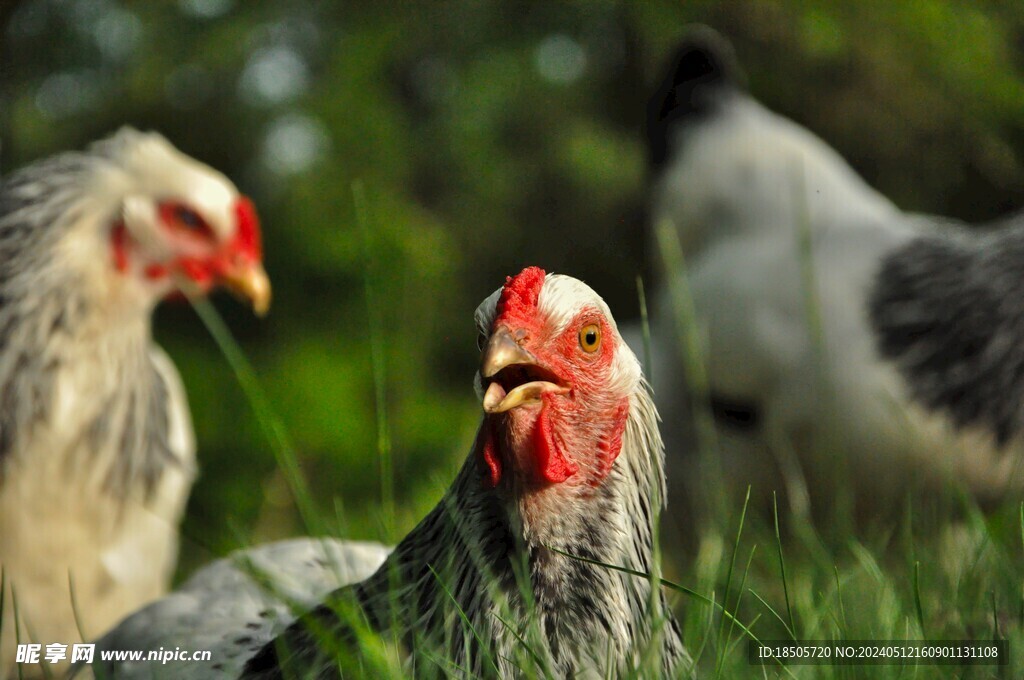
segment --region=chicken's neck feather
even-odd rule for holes
[[[666,620],[658,633],[653,630],[658,617],[670,615],[660,594],[652,600],[649,581],[563,554],[650,573],[653,567],[652,523],[656,498],[663,498],[662,447],[653,404],[645,386],[633,396],[622,451],[609,475],[589,500],[589,507],[564,513],[581,521],[560,523],[558,546],[537,543],[534,532],[525,529],[514,504],[503,501],[485,481],[485,472],[476,455],[471,455],[440,503],[398,546],[382,567],[367,580],[332,597],[359,605],[372,629],[397,635],[408,649],[427,649],[476,675],[490,675],[495,664],[503,676],[515,674],[515,664],[542,662],[558,677],[583,669],[603,669],[611,658],[615,670],[634,665],[657,633],[665,667],[671,669],[684,654],[674,620]],[[305,632],[309,618],[294,625],[286,636],[285,645],[298,652],[299,664],[308,663],[315,636]],[[334,604],[326,604],[311,615],[328,629],[349,628],[339,623]],[[652,601],[660,611],[651,612]]]
[[[132,282],[112,271],[104,226],[116,217],[104,197],[91,196],[98,173],[110,164],[101,157],[69,152],[16,172],[0,186],[0,487],[15,472],[11,467],[31,462],[26,459],[38,455],[74,456],[77,451],[89,451],[91,471],[104,466],[103,474],[88,474],[109,492],[122,495],[135,491],[139,484],[151,491],[169,459],[168,387],[152,357],[150,310],[145,293],[133,291]]]

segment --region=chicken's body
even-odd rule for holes
[[[70,153],[44,160],[5,179],[0,189],[0,562],[6,584],[0,678],[14,674],[15,642],[70,645],[103,633],[127,613],[165,592],[176,561],[178,527],[195,473],[195,449],[187,401],[174,365],[151,338],[151,309],[176,285],[165,276],[154,276],[153,261],[173,256],[174,247],[160,241],[160,231],[143,236],[144,224],[161,229],[164,221],[145,223],[133,210],[152,216],[148,200],[196,201],[189,188],[205,187],[235,202],[238,193],[222,176],[173,150],[161,137],[126,130],[83,153]],[[34,663],[20,668],[26,676],[43,671]]]
[[[951,220],[904,213],[863,181],[835,151],[805,129],[765,108],[736,85],[720,42],[698,33],[680,48],[664,86],[652,99],[649,124],[654,224],[675,229],[685,254],[686,270],[665,272],[664,284],[677,283],[692,296],[704,357],[709,403],[716,424],[714,446],[728,479],[765,496],[773,490],[786,491],[797,510],[829,508],[840,498],[872,518],[903,506],[901,501],[911,490],[930,500],[949,498],[948,488],[964,489],[986,504],[1024,490],[1024,476],[1013,471],[1016,454],[985,427],[966,427],[918,398],[919,389],[881,347],[887,342],[871,308],[873,299],[898,297],[894,281],[882,276],[884,264],[897,255],[912,264],[921,238],[957,244],[964,228]],[[653,314],[661,354],[653,372],[660,406],[668,420],[688,410],[676,318],[679,306],[663,284]],[[952,337],[928,336],[939,348]],[[982,306],[991,295],[975,291]],[[693,450],[692,442],[682,442],[680,450]],[[1002,408],[989,401],[980,410]],[[687,479],[672,486],[681,493]]]
[[[32,460],[8,462],[0,492],[0,558],[7,585],[3,659],[14,659],[14,612],[17,605],[20,640],[70,645],[103,632],[129,612],[165,592],[177,560],[178,528],[194,475],[194,450],[187,406],[171,362],[154,349],[143,354],[141,375],[150,374],[152,382],[133,382],[135,407],[113,422],[104,423],[100,409],[120,401],[123,385],[104,385],[102,376],[84,386],[75,384],[75,368],[57,369],[54,385],[57,403],[54,413],[64,412],[63,418],[34,426],[22,452]],[[148,442],[145,453],[159,457],[141,465],[130,479],[118,478],[124,437],[138,437]],[[91,356],[83,364],[100,368]]]
[[[664,600],[647,579],[591,563],[589,559],[648,574],[655,571],[652,524],[663,495],[662,448],[654,406],[635,357],[621,341],[606,305],[592,290],[576,280],[528,268],[479,306],[477,320],[485,345],[477,386],[486,412],[472,453],[442,500],[367,580],[335,592],[269,644],[244,632],[258,628],[260,621],[240,619],[224,632],[215,656],[247,659],[244,678],[339,677],[335,656],[320,648],[325,636],[347,648],[354,629],[335,613],[337,606],[355,606],[372,630],[398,642],[408,656],[406,670],[420,678],[441,675],[456,667],[474,677],[516,677],[524,667],[551,677],[609,677],[635,669],[652,676],[671,677],[686,657],[677,626]],[[182,666],[179,678],[222,678],[210,664]],[[182,628],[171,611],[164,621],[151,620],[152,627]]]
[[[240,638],[248,638],[249,646],[264,644],[294,619],[294,608],[307,609],[315,605],[332,590],[367,578],[379,567],[391,550],[380,544],[326,539],[294,539],[243,550],[201,569],[171,595],[133,614],[97,642],[97,655],[92,665],[83,664],[77,677],[116,678],[123,680],[147,680],[162,673],[167,677],[187,678],[198,669],[204,669],[210,678],[229,678],[239,675],[247,656],[229,653],[233,642],[241,651],[246,643],[235,643]],[[155,651],[161,650],[186,650],[186,659],[175,659],[156,664],[148,660],[118,663],[102,661],[102,652]],[[216,654],[208,664],[192,661],[191,653],[206,651]],[[249,624],[235,630],[241,620]]]

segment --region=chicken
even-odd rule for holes
[[[225,632],[232,631],[237,639],[267,640],[284,622],[294,620],[293,608],[309,609],[334,589],[363,580],[372,574],[386,558],[391,549],[376,543],[322,539],[291,539],[238,551],[201,569],[172,594],[132,614],[98,642],[92,666],[80,665],[81,672],[90,669],[94,677],[146,680],[163,672],[169,677],[185,677],[195,662],[155,663],[146,659],[102,660],[102,652],[119,651],[143,652],[184,649],[188,654],[205,650],[221,650],[226,643]],[[212,656],[208,671],[210,677],[229,677],[239,674],[244,657]],[[240,633],[233,630],[240,622],[246,622]]]
[[[259,224],[252,204],[221,174],[178,152],[161,136],[125,129],[79,153],[64,153],[35,163],[7,177],[0,185],[0,562],[6,584],[0,678],[14,674],[15,641],[69,644],[104,632],[126,614],[165,593],[176,561],[178,525],[195,472],[193,433],[184,392],[173,364],[151,339],[151,312],[161,299],[182,289],[201,292],[223,283],[250,298],[259,313],[268,307],[270,287],[262,267]],[[24,675],[41,672],[38,666],[23,665]]]
[[[317,646],[327,638],[343,646],[355,632],[337,612],[354,605],[370,628],[400,642],[408,654],[406,671],[422,678],[456,666],[473,677],[518,675],[524,667],[556,677],[614,677],[641,665],[643,655],[650,650],[658,676],[667,677],[687,659],[677,627],[660,592],[652,592],[650,580],[593,564],[593,560],[649,574],[655,570],[652,525],[663,496],[663,454],[655,410],[637,359],[621,340],[608,307],[596,293],[580,281],[530,267],[515,276],[482,303],[475,314],[483,350],[475,385],[485,412],[472,451],[445,496],[369,578],[323,597],[321,604],[286,628],[283,620],[271,640],[263,621],[249,614],[224,625],[210,662],[169,663],[163,671],[182,679],[237,677],[251,678],[340,677],[333,655]],[[145,619],[150,630],[168,631],[156,643],[197,650],[199,641],[187,635],[191,619],[180,617],[168,599],[151,607]],[[99,648],[112,652],[111,641],[131,642],[118,628]],[[129,677],[116,663],[107,677]]]
[[[685,256],[685,271],[665,271],[655,307],[655,394],[669,422],[687,411],[688,399],[670,285],[681,284],[691,294],[703,347],[710,410],[714,419],[721,467],[740,489],[752,482],[756,491],[788,490],[791,505],[803,514],[850,502],[861,517],[882,517],[910,492],[940,503],[949,488],[965,489],[984,505],[1023,491],[1016,422],[1001,416],[1024,407],[1014,396],[1016,360],[1010,348],[1024,339],[1014,334],[1012,266],[1000,252],[1014,237],[978,237],[953,220],[904,213],[862,180],[835,151],[806,130],[764,108],[737,85],[732,57],[719,36],[701,30],[681,45],[649,107],[648,132],[653,223],[674,229]],[[670,454],[695,450],[692,441],[669,441]],[[673,480],[673,492],[692,495],[698,491]]]

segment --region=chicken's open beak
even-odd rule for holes
[[[233,268],[222,274],[221,278],[225,286],[233,292],[249,301],[254,311],[258,316],[262,316],[268,311],[271,300],[271,286],[268,275],[261,264],[256,261],[237,268]]]
[[[505,412],[523,405],[540,403],[542,395],[549,392],[562,394],[568,392],[569,388],[557,383],[553,375],[541,366],[533,355],[518,343],[506,329],[500,328],[494,332],[482,354],[480,374],[485,382],[489,381],[483,400],[484,411],[491,414]]]

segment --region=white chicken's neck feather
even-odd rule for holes
[[[82,153],[65,153],[40,161],[5,178],[0,189],[0,413],[0,473],[6,474],[19,456],[64,455],[70,462],[82,446],[93,452],[87,459],[93,471],[101,470],[104,487],[124,494],[141,482],[151,490],[164,466],[173,459],[168,450],[167,385],[152,362],[150,312],[164,290],[114,270],[108,231],[117,214],[126,187],[117,185],[137,176],[123,160],[147,146],[171,148],[161,137],[125,130]],[[153,150],[141,155],[158,161]]]

